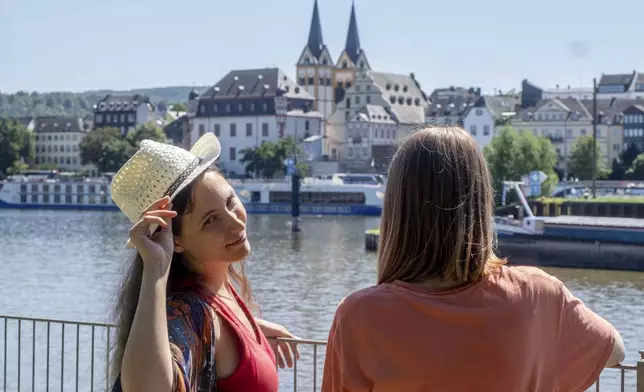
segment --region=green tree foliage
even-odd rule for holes
[[[187,106],[185,104],[181,103],[176,103],[171,106],[171,110],[174,111],[183,112],[187,112],[188,110]]]
[[[568,164],[569,170],[574,176],[580,180],[592,180],[593,164],[593,136],[580,136],[574,146],[571,153]],[[597,143],[596,148],[597,179],[607,178],[611,171],[606,166],[601,156],[600,147]]]
[[[630,180],[644,180],[644,153],[638,155],[636,159],[633,162],[631,166],[626,173],[626,177]]]
[[[253,174],[258,177],[262,177],[268,179],[275,177],[277,175],[284,175],[286,170],[284,163],[286,159],[293,156],[294,146],[293,139],[289,137],[285,137],[275,143],[267,141],[262,142],[258,147],[244,149],[240,151],[241,157],[239,161],[247,166],[245,168],[247,176]],[[306,165],[298,161],[297,170],[301,176],[306,170]],[[296,147],[296,154],[301,155],[301,149]]]
[[[55,92],[45,93],[20,91],[13,94],[0,93],[0,117],[7,116],[13,117],[34,116],[76,116],[83,117],[92,113],[94,105],[107,94],[133,94],[137,93],[147,95],[152,103],[156,105],[168,102],[185,102],[191,90],[203,91],[208,87],[177,86],[175,87],[166,87],[130,90],[130,91],[96,90],[79,93],[65,92]]]
[[[161,142],[166,142],[166,138],[163,130],[154,124],[150,123],[146,123],[139,126],[134,129],[124,138],[119,129],[107,127],[97,129],[89,133],[81,142],[79,147],[83,164],[95,164],[100,172],[115,172],[138,150],[140,142],[145,139],[149,139]]]
[[[139,143],[143,140],[148,139],[164,143],[166,143],[167,139],[165,133],[162,128],[151,122],[149,122],[138,126],[132,130],[128,133],[127,138],[131,145],[138,149]]]
[[[632,167],[633,163],[640,153],[641,153],[635,144],[630,144],[620,155],[620,159],[618,160],[614,159],[612,165],[612,169],[608,179],[611,180],[623,180],[627,178],[627,171]]]
[[[0,118],[0,175],[6,174],[10,168],[14,168],[10,171],[14,172],[24,167],[23,163],[27,163],[32,162],[35,154],[35,144],[33,134],[18,122],[12,119],[6,118]]]
[[[537,137],[528,132],[520,134],[514,129],[510,127],[505,127],[492,139],[491,143],[484,147],[484,153],[488,161],[495,183],[500,185],[500,181],[518,181],[530,172],[537,170],[542,171],[549,177],[542,186],[542,194],[549,194],[559,180],[554,170],[557,159],[556,153],[549,139],[542,137]]]

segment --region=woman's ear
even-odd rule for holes
[[[185,249],[181,246],[180,242],[175,236],[174,241],[174,252],[176,253],[180,253],[184,252]]]

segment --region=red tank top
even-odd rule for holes
[[[210,304],[220,317],[225,320],[236,334],[239,341],[240,361],[238,366],[232,374],[224,379],[217,379],[218,390],[223,392],[230,391],[277,392],[279,387],[276,359],[273,351],[267,339],[261,331],[254,318],[233,287],[229,285],[235,299],[246,315],[254,330],[254,334],[249,331],[226,304],[215,296],[211,295],[207,297]]]

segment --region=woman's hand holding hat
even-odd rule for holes
[[[171,210],[170,198],[166,196],[158,200],[147,209],[140,220],[132,227],[129,233],[130,240],[134,245],[138,251],[143,261],[145,270],[158,274],[157,277],[163,277],[167,276],[174,249],[174,242],[172,230],[172,218],[176,217],[177,213]],[[161,229],[156,231],[150,236],[148,235],[151,225],[157,225]]]

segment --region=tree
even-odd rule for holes
[[[254,173],[256,176],[260,176],[267,179],[272,178],[278,174],[284,174],[286,169],[284,163],[286,159],[293,156],[294,148],[294,144],[293,139],[289,137],[279,139],[276,143],[265,141],[255,148],[248,148],[240,151],[241,157],[239,161],[246,164],[245,170],[247,175]],[[306,170],[306,165],[299,161],[296,169],[300,175]],[[301,150],[298,146],[294,152],[300,156]]]
[[[172,105],[170,110],[173,111],[183,112],[187,112],[188,110],[188,109],[186,105],[182,103],[176,103]]]
[[[549,194],[558,181],[558,177],[554,170],[557,158],[556,153],[549,139],[535,136],[531,132],[517,133],[512,127],[505,127],[492,140],[490,144],[484,147],[484,153],[488,161],[491,172],[496,184],[500,185],[499,181],[517,181],[532,171],[538,170],[543,172],[549,177],[542,185],[542,194]]]
[[[164,131],[154,123],[147,123],[138,126],[123,137],[119,129],[107,127],[97,129],[91,132],[81,141],[80,145],[81,159],[83,164],[95,164],[100,172],[112,172],[116,171],[137,151],[142,140],[149,139],[163,143],[167,141]]]
[[[626,173],[627,178],[630,180],[644,180],[644,153],[638,155],[636,159],[633,162],[631,166]]]
[[[79,146],[81,158],[83,164],[95,164],[100,172],[111,172],[116,171],[132,156],[135,151],[129,141],[123,138],[119,129],[115,128],[108,127],[97,129],[89,133],[81,142]]]
[[[593,171],[593,136],[581,136],[573,147],[569,161],[570,172],[576,177],[581,180],[591,180]],[[598,144],[595,149],[596,153],[596,163],[597,167],[596,172],[597,178],[605,178],[610,174],[609,170],[605,165],[601,155],[600,148]]]
[[[167,138],[162,128],[151,122],[147,122],[138,126],[128,133],[127,139],[132,146],[138,149],[139,145],[142,140],[148,139],[163,143],[167,143]]]
[[[7,173],[8,169],[12,168],[17,169],[23,167],[21,164],[30,162],[33,160],[35,153],[35,146],[33,134],[23,126],[13,119],[5,118],[0,118],[0,175]],[[16,162],[22,163],[17,165]]]

